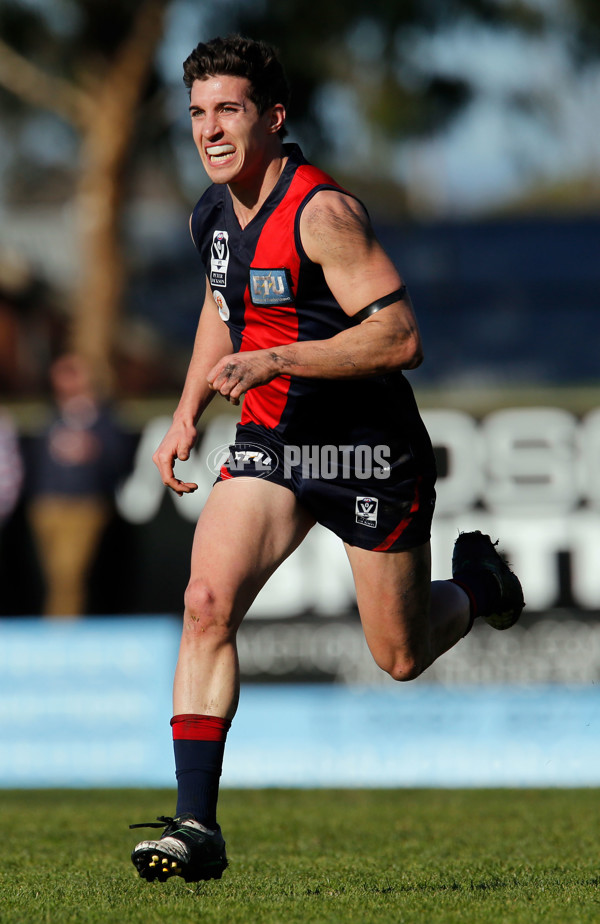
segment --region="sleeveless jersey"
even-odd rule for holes
[[[328,287],[321,267],[309,260],[302,247],[299,226],[303,208],[315,194],[324,189],[344,190],[327,174],[307,162],[296,144],[283,146],[288,159],[279,180],[256,216],[241,230],[227,185],[210,185],[194,209],[191,224],[193,239],[200,253],[220,316],[228,324],[234,352],[272,348],[285,344],[310,340],[325,340],[356,324],[342,309]],[[266,384],[249,390],[244,396],[241,423],[257,425],[275,432],[286,443],[377,443],[386,434],[399,443],[398,451],[406,451],[407,443],[421,442],[424,431],[410,386],[401,372],[391,375],[349,380],[317,380],[282,374]]]

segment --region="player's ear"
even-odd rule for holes
[[[269,132],[273,134],[277,133],[282,127],[285,121],[286,115],[286,111],[284,105],[277,103],[269,111]]]

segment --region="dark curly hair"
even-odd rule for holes
[[[261,115],[273,105],[280,103],[287,107],[289,100],[289,86],[282,66],[273,47],[262,41],[248,38],[238,35],[230,35],[225,38],[217,37],[205,43],[199,43],[183,64],[183,81],[189,92],[195,80],[204,80],[210,77],[221,75],[233,75],[247,78],[250,83],[249,97],[255,104]],[[283,125],[278,134],[283,138],[288,131]]]

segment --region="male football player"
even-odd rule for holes
[[[285,76],[273,49],[263,43],[235,36],[198,45],[184,64],[184,81],[189,91],[193,137],[204,168],[212,183],[193,210],[189,228],[206,270],[206,292],[188,373],[173,423],[153,457],[165,484],[180,496],[197,487],[174,476],[174,461],[189,459],[199,418],[215,394],[243,407],[233,446],[200,516],[194,540],[181,643],[174,685],[173,733],[178,794],[175,816],[158,818],[163,836],[137,844],[131,857],[141,876],[150,880],[179,875],[189,882],[220,877],[228,862],[216,810],[225,739],[238,702],[239,684],[236,633],[253,600],[270,576],[319,521],[343,540],[353,573],[360,616],[367,642],[376,663],[398,681],[412,680],[467,633],[478,615],[500,629],[517,621],[524,603],[519,582],[482,533],[461,533],[455,545],[452,580],[431,582],[429,538],[435,499],[435,464],[431,444],[403,371],[417,368],[423,357],[419,331],[405,282],[376,238],[363,204],[304,158],[298,146],[283,143],[288,92]],[[323,446],[330,452],[324,469],[318,464]],[[371,471],[364,472],[364,459],[373,460]],[[300,446],[318,450],[303,457]]]

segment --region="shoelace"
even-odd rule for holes
[[[129,824],[130,829],[146,827],[153,828],[159,828],[176,824],[176,819],[169,816],[157,816],[157,821],[155,822]]]

